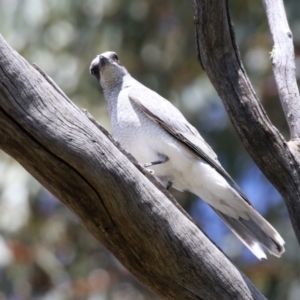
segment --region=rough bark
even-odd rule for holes
[[[0,148],[17,160],[38,180],[79,217],[83,225],[101,242],[143,283],[164,299],[264,299],[248,279],[236,269],[220,250],[212,244],[175,201],[154,179],[151,175],[136,164],[134,160],[118,149],[106,132],[94,123],[68,99],[54,88],[42,75],[15,52],[0,37]]]
[[[300,243],[300,171],[299,158],[297,150],[292,152],[286,141],[270,121],[259,101],[253,89],[241,62],[239,52],[236,43],[233,28],[230,17],[227,0],[194,0],[196,34],[199,60],[217,91],[222,100],[232,122],[245,147],[261,170],[282,195],[286,203],[295,233]],[[300,124],[300,119],[292,121]],[[296,106],[300,104],[295,101]]]
[[[263,2],[272,36],[274,44],[271,54],[272,65],[279,96],[287,122],[289,126],[291,137],[292,140],[300,139],[300,98],[296,78],[295,69],[296,71],[295,62],[294,49],[292,35],[288,23],[284,7],[282,0],[263,0]]]

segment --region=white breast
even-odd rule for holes
[[[108,106],[112,124],[114,138],[119,141],[123,148],[133,155],[141,164],[152,162],[158,160],[164,154],[170,160],[162,165],[157,165],[150,168],[154,170],[154,175],[161,178],[171,178],[178,189],[186,189],[186,184],[183,175],[191,165],[195,158],[191,152],[167,132],[158,125],[137,108],[133,106],[128,97],[128,93],[127,89],[123,89],[120,93],[115,104]]]

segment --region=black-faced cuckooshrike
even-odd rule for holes
[[[217,158],[216,154],[204,140],[199,133],[171,103],[133,78],[119,60],[117,54],[113,52],[106,52],[97,56],[91,63],[90,71],[96,78],[103,90],[107,102],[112,125],[114,138],[141,163],[146,167],[151,167],[157,179],[167,188],[171,186],[180,191],[189,191],[198,196],[209,204],[219,215],[229,227],[252,252],[258,259],[267,258],[261,246],[265,248],[272,254],[279,258],[284,251],[284,241],[275,229],[255,210],[250,202],[230,176],[223,168]]]

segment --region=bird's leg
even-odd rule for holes
[[[169,181],[166,187],[167,191],[168,190],[172,187],[173,183]]]
[[[144,167],[147,168],[151,166],[162,164],[168,161],[170,159],[166,156],[161,156],[163,157],[159,160],[152,162],[143,164]]]

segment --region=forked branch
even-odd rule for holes
[[[297,151],[292,153],[286,141],[270,121],[259,101],[249,80],[241,61],[229,12],[228,1],[212,0],[194,0],[195,12],[195,22],[199,60],[217,91],[240,138],[248,152],[261,170],[282,195],[286,203],[297,239],[300,244],[300,165]],[[295,102],[292,128],[294,136],[298,136],[298,127],[300,123],[297,95],[293,81],[291,79],[291,86],[287,86],[283,92],[284,96],[288,88],[292,90]]]

